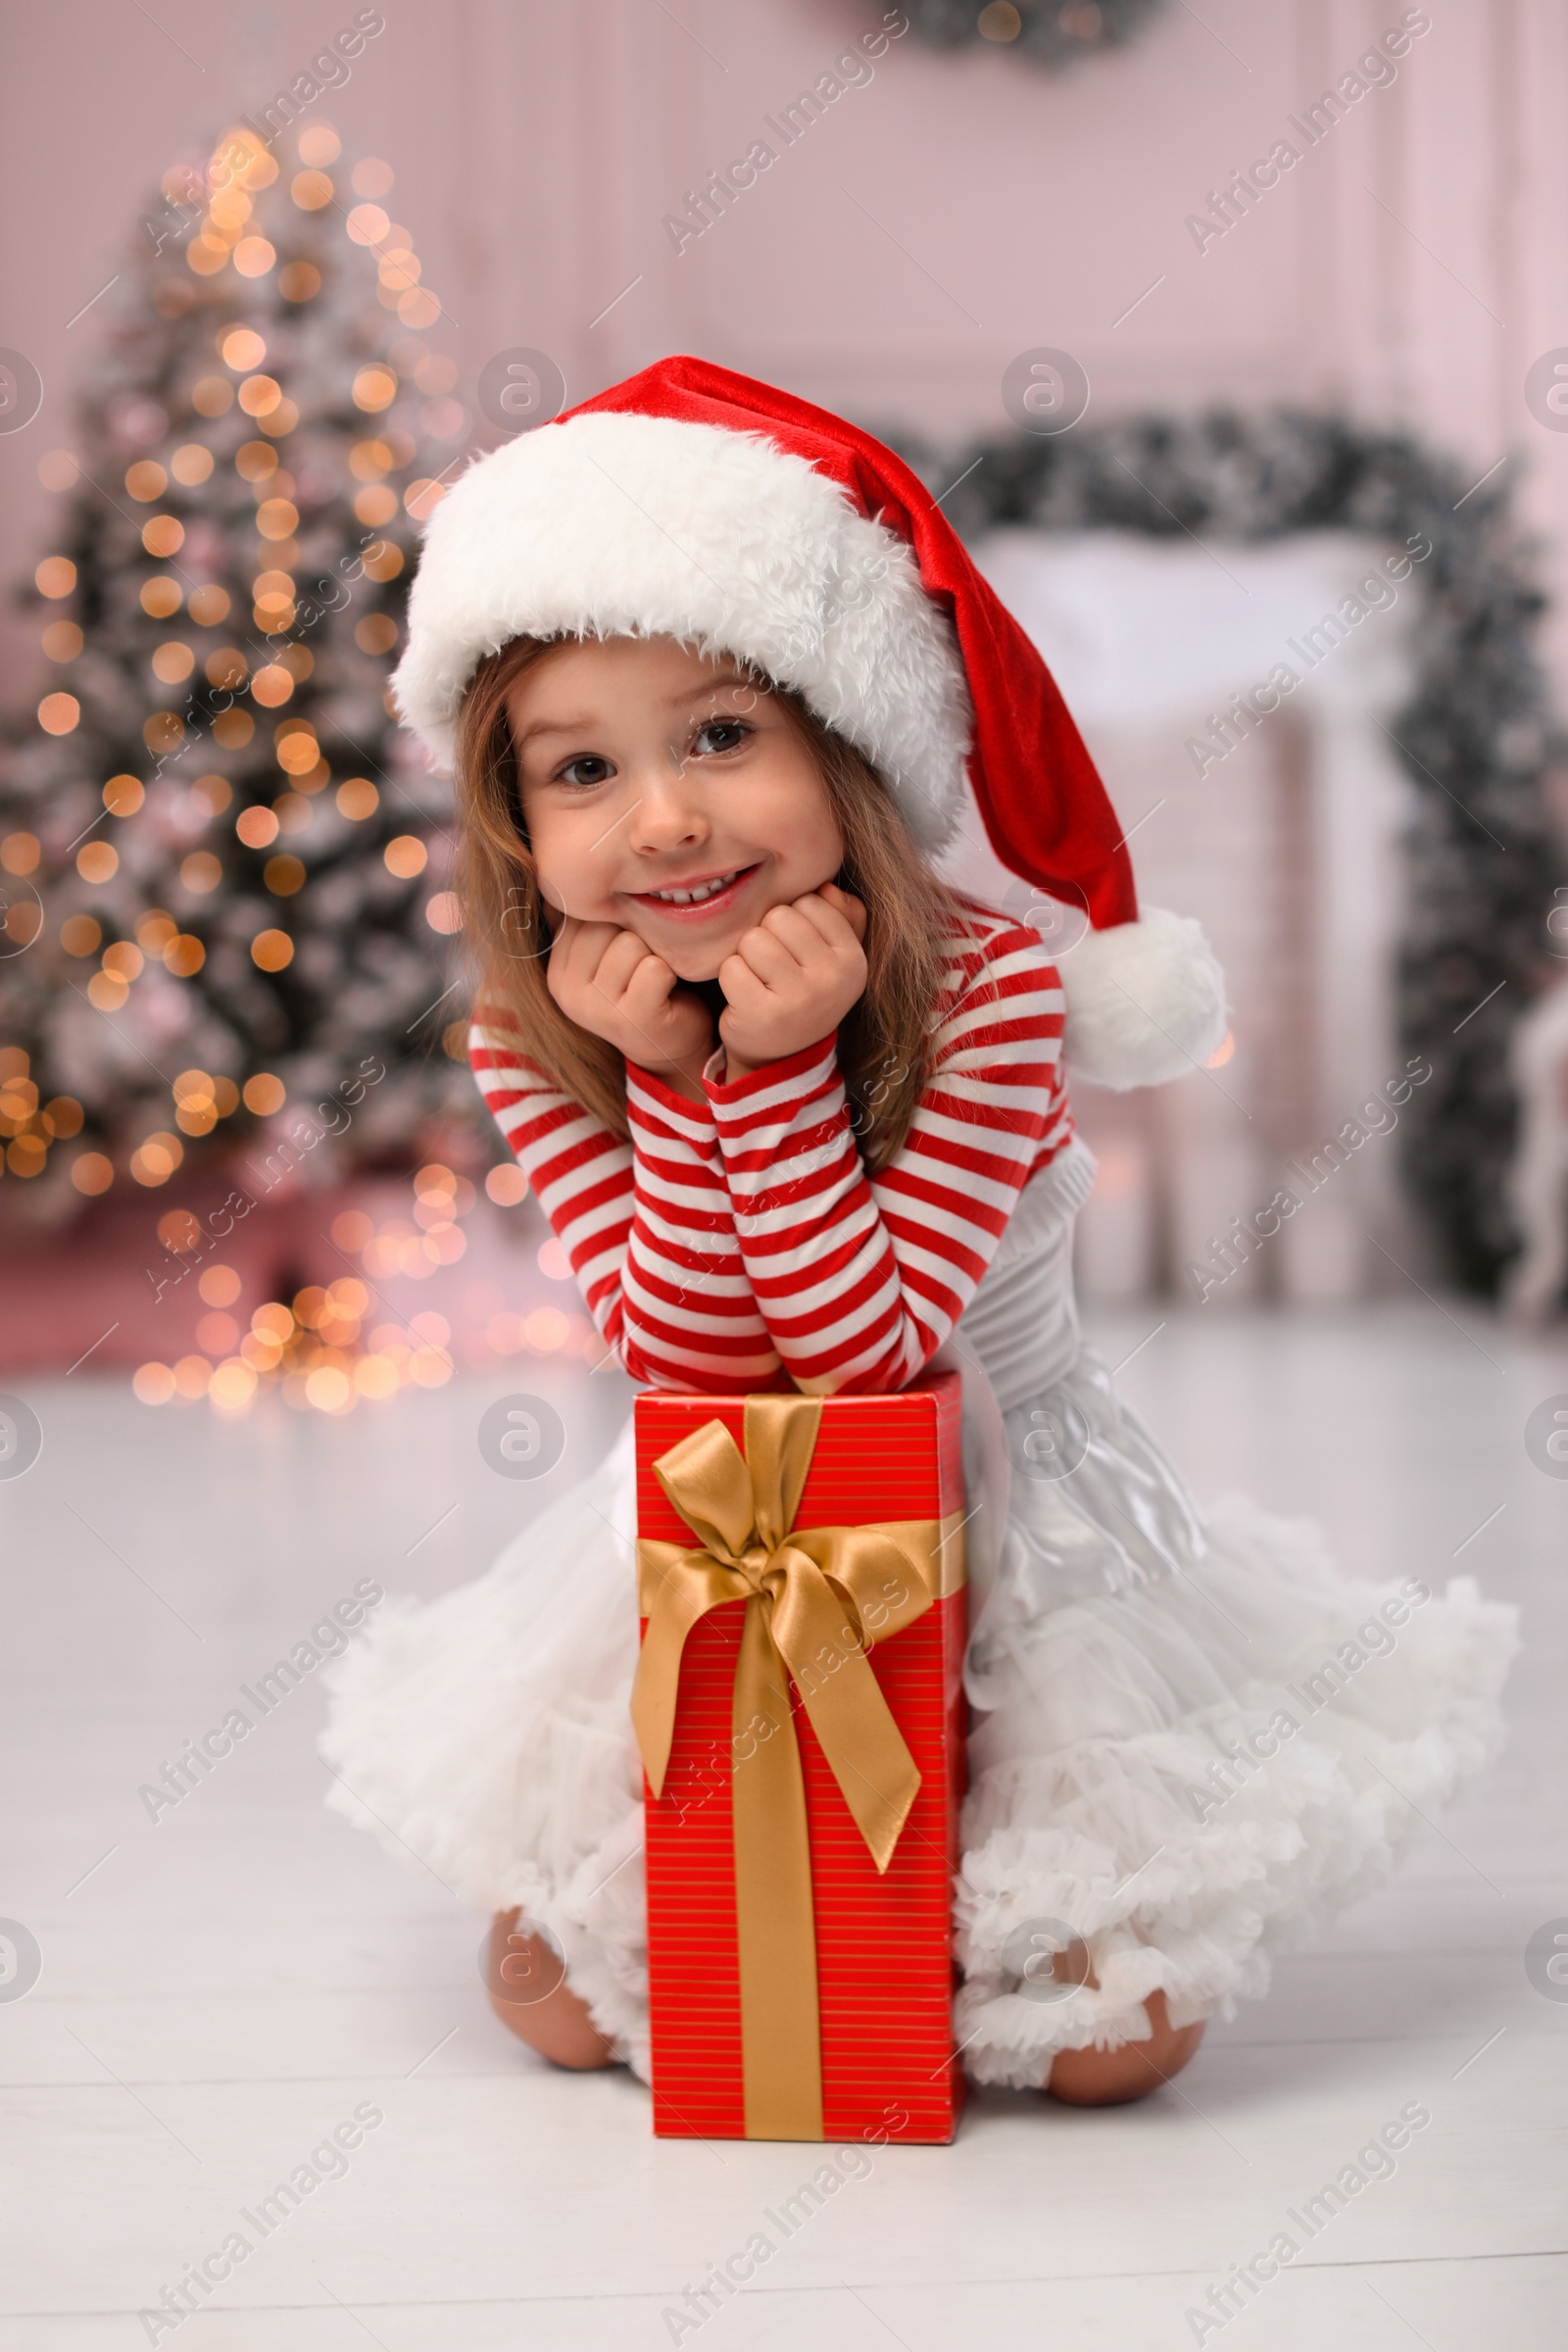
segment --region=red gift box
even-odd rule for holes
[[[642,1645],[632,1707],[643,1753],[654,2127],[661,2136],[951,2141],[965,2084],[953,2037],[951,1894],[966,1763],[967,1709],[960,1677],[966,1637],[959,1379],[952,1372],[926,1375],[899,1395],[842,1396],[641,1395],[635,1404]]]

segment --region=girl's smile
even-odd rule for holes
[[[689,923],[730,909],[748,883],[763,869],[758,862],[720,874],[690,877],[679,883],[670,883],[655,891],[633,894],[639,905],[671,919]]]
[[[710,981],[741,937],[776,906],[793,903],[834,877],[844,858],[843,841],[815,762],[785,706],[727,657],[703,655],[667,637],[571,640],[552,648],[521,675],[506,701],[517,760],[521,812],[547,907],[587,922],[612,922],[634,931],[686,982]]]

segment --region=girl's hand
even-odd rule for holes
[[[567,916],[561,920],[549,957],[546,980],[552,998],[570,1020],[615,1047],[628,1060],[657,1075],[692,1100],[703,1101],[699,1074],[715,1048],[711,1016],[700,998],[678,985],[673,970],[634,933],[608,922],[587,922]]]
[[[861,946],[867,925],[864,905],[832,883],[790,904],[773,906],[760,924],[743,934],[734,953],[722,961],[717,976],[727,1004],[718,1025],[726,1055],[726,1079],[731,1081],[769,1061],[796,1053],[827,1036],[864,992],[868,965]]]

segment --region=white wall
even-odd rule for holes
[[[1251,160],[1401,12],[1395,0],[1206,0],[1198,14],[1178,6],[1135,48],[1053,79],[1002,49],[934,54],[903,40],[716,227],[677,257],[660,222],[697,176],[733,155],[880,10],[872,0],[404,0],[325,107],[355,154],[383,154],[398,172],[393,213],[410,226],[450,316],[438,330],[469,382],[493,351],[521,341],[553,352],[580,396],[669,349],[690,348],[856,413],[952,430],[1002,428],[999,376],[1014,353],[1040,342],[1067,347],[1089,369],[1097,416],[1152,404],[1324,402],[1410,426],[1451,448],[1476,479],[1511,451],[1526,465],[1524,514],[1546,537],[1548,577],[1560,587],[1568,539],[1568,439],[1526,415],[1521,384],[1534,358],[1567,338],[1568,15],[1557,0],[1437,0],[1392,89],[1371,92],[1241,226],[1200,256],[1183,221],[1232,167]],[[354,9],[288,0],[268,8],[212,0],[146,13],[116,0],[10,11],[0,115],[0,341],[26,351],[44,374],[48,405],[36,425],[0,442],[8,570],[30,569],[46,502],[32,475],[38,451],[63,436],[70,381],[92,366],[94,316],[66,323],[114,269],[161,170],[289,79]],[[1559,667],[1568,638],[1561,613],[1550,626]]]

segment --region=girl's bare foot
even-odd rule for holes
[[[1086,2106],[1125,2103],[1153,2093],[1190,2062],[1203,2037],[1203,2021],[1177,2030],[1170,2025],[1164,1990],[1155,1989],[1145,2002],[1152,2030],[1149,2035],[1111,2049],[1084,2048],[1056,2052],[1044,2090],[1063,2103]],[[1086,1946],[1078,1940],[1054,1957],[1052,1971],[1060,1982],[1099,1988]]]
[[[1199,2047],[1205,2028],[1201,2021],[1177,2030],[1169,2024],[1164,1992],[1156,1989],[1145,2000],[1152,2031],[1149,2038],[1127,2042],[1113,2049],[1088,2048],[1058,2051],[1054,2056],[1046,2088],[1049,2095],[1068,2104],[1084,2106],[1117,2104],[1139,2099],[1156,2090],[1187,2065]]]
[[[494,2012],[514,2035],[558,2066],[580,2070],[600,2068],[612,2063],[612,2044],[593,2023],[585,2002],[566,1985],[562,1960],[540,1936],[517,1931],[517,1909],[494,1915],[485,1955],[485,1984]]]

